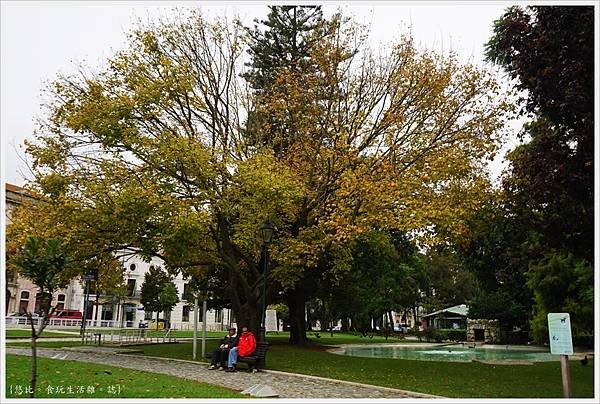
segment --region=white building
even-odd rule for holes
[[[135,256],[124,262],[125,270],[125,281],[128,287],[128,295],[121,301],[110,296],[98,296],[98,302],[96,306],[96,294],[92,289],[89,298],[87,319],[91,321],[92,326],[121,327],[138,327],[140,322],[148,322],[150,327],[155,327],[156,312],[146,312],[140,301],[141,297],[141,290],[145,275],[152,266],[159,267],[163,265],[162,260],[155,258],[150,262],[145,262]],[[172,280],[178,292],[179,302],[173,309],[170,315],[171,328],[180,329],[193,329],[193,320],[194,302],[185,300],[188,282],[180,274]],[[207,329],[219,331],[234,323],[230,309],[221,309],[207,311]],[[84,308],[85,283],[73,279],[69,287],[67,309],[80,310],[83,314]],[[198,322],[202,322],[201,303],[199,303]],[[161,312],[158,320],[163,320],[166,316]]]
[[[128,296],[122,301],[106,296],[98,295],[98,302],[96,306],[96,293],[92,290],[89,296],[88,312],[86,318],[90,320],[91,326],[122,327],[138,327],[140,321],[148,321],[156,319],[156,313],[146,313],[140,303],[141,289],[144,280],[144,276],[151,266],[163,266],[162,261],[157,258],[147,263],[135,257],[123,262],[126,269],[125,281],[129,287]],[[14,271],[6,270],[6,292],[5,311],[6,315],[38,311],[39,307],[37,300],[38,287],[30,281]],[[53,294],[52,305],[59,310],[77,310],[83,314],[84,308],[85,284],[78,279],[73,279],[67,288],[59,290]],[[180,301],[174,308],[171,314],[171,326],[178,329],[188,329],[193,328],[193,302],[188,302],[183,299],[187,282],[179,275],[173,280],[178,291]],[[6,215],[7,225],[11,220],[11,211],[29,197],[25,189],[11,184],[6,184]],[[229,325],[234,323],[229,309],[212,310],[207,313],[207,330],[224,330]],[[199,323],[202,319],[201,304],[199,310]],[[160,313],[159,318],[164,320],[164,314]]]

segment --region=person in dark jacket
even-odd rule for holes
[[[232,327],[228,329],[228,334],[222,339],[218,348],[211,352],[211,363],[208,369],[211,370],[217,369],[217,364],[219,370],[224,370],[226,365],[230,349],[237,347],[239,339],[236,333],[236,328]]]

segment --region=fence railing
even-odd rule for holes
[[[86,320],[86,328],[138,328],[140,322],[130,321],[102,320]],[[70,319],[50,318],[47,324],[51,327],[81,327],[82,320]],[[21,326],[30,324],[30,320],[25,316],[7,316],[5,324],[8,326]],[[177,330],[193,330],[193,322],[170,322],[170,328]],[[207,331],[226,331],[228,324],[212,323],[208,322],[206,326]],[[157,329],[155,320],[149,320],[148,329]],[[39,325],[42,320],[41,317],[34,317],[32,320],[34,325]],[[202,330],[202,322],[198,322],[198,330]]]
[[[123,327],[130,328],[138,326],[134,321],[129,321],[101,320],[86,320],[86,327],[118,328]],[[38,325],[42,322],[42,317],[33,317],[31,321],[25,316],[12,316],[4,318],[6,319],[5,325],[9,326],[20,325],[30,325],[32,321],[34,325]],[[51,318],[47,320],[47,326],[58,327],[81,327],[82,320],[74,319],[69,319]]]
[[[123,346],[124,345],[146,344],[159,343],[168,343],[177,342],[176,336],[170,330],[149,330],[144,328],[138,329],[128,329],[123,328],[119,329],[111,329],[86,331],[83,340],[83,344],[93,344],[97,345],[110,344]]]
[[[170,328],[176,330],[189,330],[189,331],[193,330],[193,322],[170,322]],[[226,331],[228,325],[219,323],[212,323],[208,322],[206,326],[207,331]],[[148,326],[149,329],[156,329],[155,321],[150,320]],[[198,330],[202,330],[202,323],[201,320],[198,324]]]

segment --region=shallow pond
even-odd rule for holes
[[[560,360],[558,355],[551,355],[549,351],[546,351],[524,347],[520,348],[516,347],[496,346],[470,348],[466,346],[458,345],[448,345],[444,346],[380,346],[376,347],[368,346],[347,346],[334,352],[338,354],[361,357],[378,358],[386,358],[416,360],[437,361],[469,362],[473,360],[488,361],[522,361],[539,362]]]

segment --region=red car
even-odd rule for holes
[[[82,314],[80,311],[74,310],[59,310],[53,314],[50,318],[66,319],[75,320],[82,320],[83,318]]]

